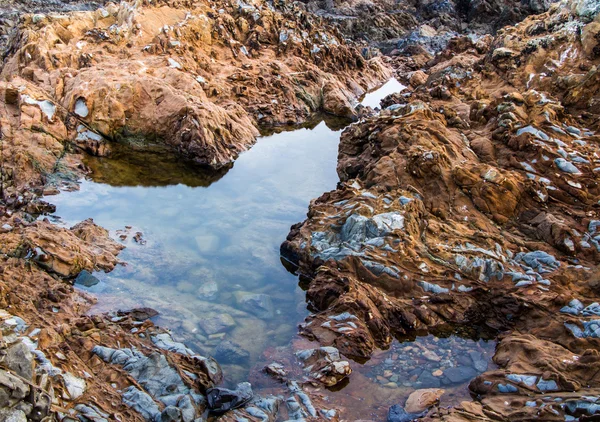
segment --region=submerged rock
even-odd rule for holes
[[[246,382],[237,385],[236,389],[232,390],[224,388],[211,388],[206,391],[208,405],[210,410],[215,413],[223,413],[240,407],[251,401],[254,395],[250,384]]]

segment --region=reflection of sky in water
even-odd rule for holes
[[[134,152],[117,147],[115,157],[108,159],[91,158],[88,163],[94,171],[92,178],[97,181],[83,181],[80,190],[48,198],[57,206],[56,215],[69,225],[90,217],[98,224],[110,230],[115,239],[126,226],[132,226],[120,258],[127,263],[108,274],[96,274],[101,282],[88,290],[100,298],[95,312],[146,306],[154,308],[161,313],[156,323],[172,330],[176,338],[202,354],[216,354],[229,381],[245,380],[248,371],[267,347],[287,345],[297,332],[296,326],[307,314],[304,294],[298,286],[296,277],[287,272],[279,260],[279,246],[288,234],[291,225],[305,218],[310,200],[335,187],[338,177],[335,170],[340,131],[330,129],[323,121],[313,127],[298,129],[261,138],[256,145],[240,156],[231,169],[214,174],[204,172],[160,151]],[[377,107],[380,99],[403,86],[393,79],[376,92],[365,95],[363,104]],[[228,339],[236,344],[225,358],[216,351]],[[138,246],[131,238],[138,231],[142,232],[147,244]],[[340,123],[328,122],[338,128]]]
[[[158,323],[173,330],[177,336],[202,353],[213,354],[215,346],[225,339],[233,340],[250,353],[250,358],[238,359],[230,372],[238,371],[240,378],[265,347],[287,344],[296,332],[296,325],[306,314],[303,292],[298,288],[296,278],[285,270],[279,259],[279,246],[288,234],[291,224],[304,220],[310,200],[335,187],[338,178],[335,169],[339,133],[331,130],[322,122],[312,129],[299,129],[262,138],[252,149],[241,155],[229,172],[210,186],[193,188],[182,184],[158,187],[116,187],[90,181],[83,181],[79,191],[48,198],[57,205],[56,214],[69,224],[91,217],[117,237],[116,231],[128,225],[133,226],[121,258],[129,264],[108,274],[98,274],[101,283],[89,289],[100,298],[96,311],[143,306],[153,307],[162,313]],[[272,312],[241,305],[240,295],[248,292],[268,295],[273,305]],[[111,183],[111,176],[120,177],[118,163],[112,164],[111,160],[100,160],[98,179]],[[147,244],[141,247],[130,240],[137,230],[143,232]],[[206,331],[203,320],[215,318],[217,326]],[[151,160],[155,172],[164,171],[155,160]],[[226,324],[222,330],[217,324]],[[218,320],[229,314],[225,321]]]
[[[370,93],[366,94],[360,103],[364,106],[369,106],[373,108],[381,108],[380,104],[380,100],[386,96],[390,94],[399,92],[407,88],[396,79],[392,78],[382,86],[378,89]]]

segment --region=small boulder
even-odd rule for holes
[[[209,409],[214,413],[220,414],[240,407],[249,402],[253,397],[253,392],[250,383],[244,382],[237,385],[237,389],[233,390],[218,387],[210,388],[206,391],[206,395]]]
[[[445,391],[442,389],[437,389],[434,388],[430,389],[423,389],[417,390],[410,394],[403,409],[408,413],[416,414],[421,413],[428,409],[437,403],[442,395]]]

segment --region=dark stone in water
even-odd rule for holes
[[[420,383],[420,387],[423,388],[436,388],[440,387],[441,384],[439,378],[435,377],[430,373],[427,371],[423,371],[417,380],[418,383]],[[455,368],[450,368],[453,369]]]
[[[225,363],[241,363],[246,361],[250,357],[250,353],[244,349],[238,344],[229,340],[224,340],[217,346],[215,350],[214,355],[218,362]]]
[[[387,422],[409,422],[423,415],[423,413],[417,414],[409,413],[401,406],[397,404],[390,407],[388,413]]]
[[[87,287],[91,287],[99,283],[99,280],[89,272],[86,270],[82,270],[78,275],[75,280],[75,284],[83,285],[83,286]]]
[[[249,402],[253,398],[253,394],[251,386],[249,382],[244,382],[237,385],[237,389],[233,390],[218,387],[210,388],[206,391],[206,395],[209,409],[214,413],[223,413],[240,407]]]
[[[136,308],[126,311],[119,312],[120,316],[130,315],[132,319],[136,321],[144,321],[159,315],[159,312],[151,308],[145,307]]]
[[[444,371],[444,375],[453,383],[465,382],[475,377],[477,373],[473,368],[465,366],[460,366],[456,367],[450,368]]]

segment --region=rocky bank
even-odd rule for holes
[[[383,111],[344,130],[338,156],[339,188],[312,202],[307,220],[293,227],[281,251],[310,282],[307,297],[315,312],[300,329],[306,336],[336,347],[346,356],[365,359],[377,348],[386,348],[395,337],[458,325],[496,331],[499,341],[493,361],[500,367],[476,377],[468,386],[475,400],[455,408],[430,410],[423,420],[587,420],[596,416],[598,348],[598,200],[598,138],[600,102],[600,3],[586,1],[565,1],[552,5],[548,11],[501,30],[493,37],[455,37],[440,54],[395,58],[396,66],[409,88],[382,101]],[[389,420],[410,420],[397,415],[390,411]],[[347,316],[332,323],[332,314]]]
[[[0,345],[0,407],[4,420],[159,421],[226,420],[353,420],[317,387],[335,385],[352,375],[347,358],[363,360],[398,337],[459,326],[494,332],[500,341],[493,358],[498,368],[474,377],[469,387],[474,400],[451,408],[436,407],[441,391],[423,391],[391,409],[387,420],[585,420],[598,414],[599,273],[598,158],[600,94],[600,4],[593,0],[564,0],[558,3],[532,2],[306,3],[251,1],[140,0],[131,2],[9,2],[1,5],[0,32],[5,53],[0,73],[0,287],[2,341]],[[39,198],[72,187],[88,170],[82,163],[82,152],[109,157],[116,143],[138,149],[158,144],[199,165],[218,169],[228,165],[255,142],[259,127],[303,122],[317,111],[360,120],[343,131],[338,158],[339,187],[312,202],[307,220],[293,227],[281,253],[308,282],[307,299],[314,313],[301,327],[302,335],[321,344],[297,352],[297,364],[305,368],[300,378],[275,363],[264,370],[282,383],[277,395],[256,396],[247,382],[230,391],[219,386],[222,376],[218,363],[187,348],[151,322],[152,309],[139,309],[99,316],[86,315],[94,300],[71,287],[75,279],[115,268],[122,246],[89,219],[67,230],[39,217],[53,209]],[[394,73],[408,88],[383,100],[381,110],[355,110],[356,99]],[[382,58],[375,46],[391,55]]]

